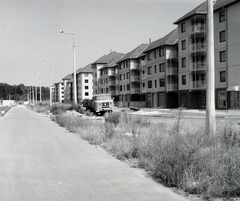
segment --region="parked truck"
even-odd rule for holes
[[[112,112],[113,110],[114,105],[113,100],[110,94],[102,94],[98,95],[95,95],[91,98],[93,99],[84,99],[83,102],[83,107],[87,108],[85,109],[88,110],[89,110],[94,113],[98,115],[103,115],[107,112]]]

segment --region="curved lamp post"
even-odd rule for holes
[[[74,104],[77,104],[77,93],[76,78],[76,60],[75,51],[74,36],[74,32],[65,32],[62,30],[60,30],[60,33],[65,34],[71,34],[73,37],[73,63],[74,79]]]

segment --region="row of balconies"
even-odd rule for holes
[[[197,80],[195,81],[190,81],[189,86],[189,90],[202,90],[206,89],[206,80]],[[132,86],[130,85],[131,88],[130,89],[131,94],[146,93],[148,91],[147,87],[142,87],[142,88],[134,86],[134,85]],[[178,83],[167,83],[165,86],[165,88],[167,92],[176,91],[178,90]],[[115,90],[111,90],[109,91],[113,94],[114,92],[114,96],[116,94],[122,93],[118,91],[118,89]]]

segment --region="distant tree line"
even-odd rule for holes
[[[10,85],[6,83],[0,83],[0,100],[9,100],[22,101],[26,101],[32,98],[33,92],[34,90],[34,97],[36,97],[36,86],[24,86],[24,84],[16,85]],[[49,87],[41,87],[41,92],[42,100],[49,100]],[[39,101],[40,99],[40,90],[38,86],[37,88],[37,97]]]

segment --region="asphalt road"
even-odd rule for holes
[[[67,131],[48,119],[33,112],[27,109],[23,106],[18,106],[10,110],[0,123],[0,201],[30,201],[41,200],[53,201],[57,200],[62,201],[127,201],[183,201],[187,199],[156,183],[150,178],[144,175],[142,171],[130,167],[126,164],[120,161],[82,140],[75,135]]]

